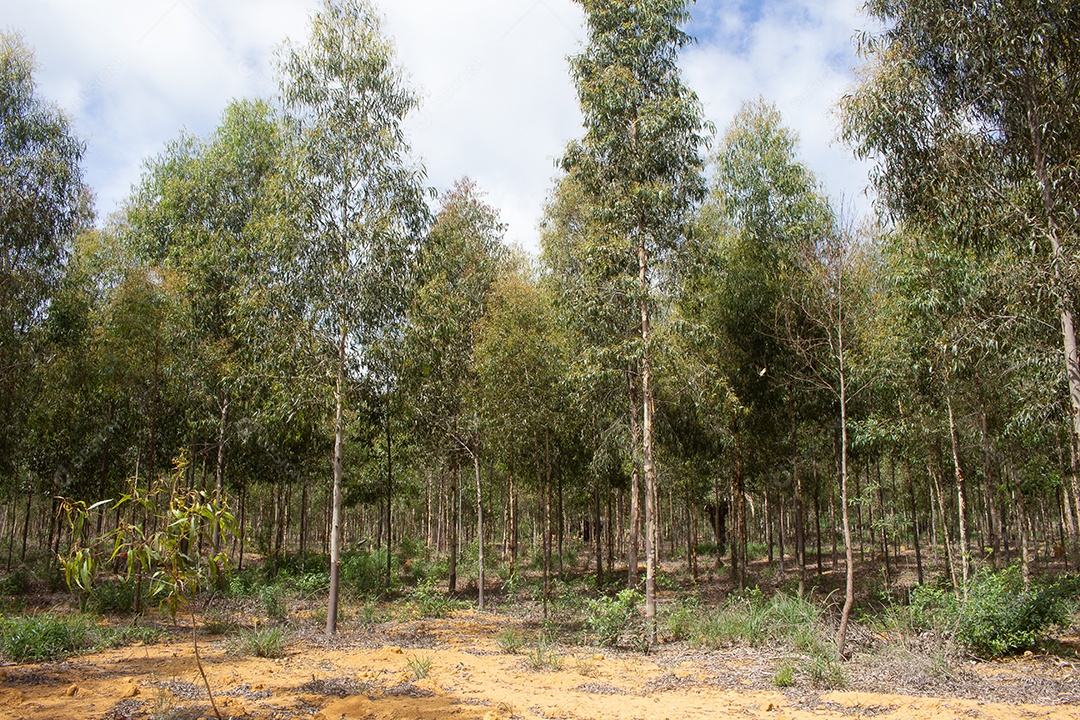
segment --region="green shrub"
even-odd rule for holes
[[[362,594],[372,594],[380,592],[385,587],[386,557],[385,551],[380,550],[372,552],[360,551],[346,554],[342,557],[340,569],[340,580],[341,586]]]
[[[283,585],[276,583],[259,588],[257,592],[260,603],[267,618],[277,622],[284,621],[288,616],[288,600],[286,591]]]
[[[628,640],[631,645],[638,647],[645,641],[646,629],[637,607],[644,597],[635,589],[623,589],[614,597],[603,597],[588,601],[588,615],[586,621],[599,646],[612,646],[620,644],[620,640]]]
[[[410,591],[409,596],[417,612],[421,617],[430,618],[441,618],[453,611],[467,606],[468,604],[447,595],[437,587],[434,579],[427,579]]]
[[[772,680],[774,686],[781,688],[788,688],[794,686],[795,676],[795,668],[792,662],[789,660],[782,662]]]
[[[26,571],[18,569],[0,580],[0,595],[11,597],[26,594],[30,588],[30,578]]]
[[[965,599],[935,587],[922,586],[913,591],[910,604],[911,622],[914,628],[938,631],[951,636],[973,654],[986,658],[1000,657],[1034,647],[1052,627],[1066,624],[1075,610],[1077,593],[1080,589],[1080,577],[1062,577],[1049,584],[1034,585],[1025,591],[1019,567],[1013,566],[996,573],[989,569],[980,570],[969,582]]]
[[[164,595],[164,590],[160,585],[156,586],[148,580],[138,583],[133,579],[121,579],[98,582],[89,592],[90,606],[96,611],[103,614],[130,614],[135,612],[136,607],[143,608],[151,607],[158,604]]]
[[[14,662],[39,662],[57,659],[83,651],[93,646],[98,638],[95,626],[84,616],[72,616],[43,614],[0,618],[0,654]]]

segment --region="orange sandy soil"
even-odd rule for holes
[[[459,719],[508,720],[515,718],[631,719],[756,718],[780,719],[877,717],[913,720],[942,720],[956,718],[1080,720],[1080,708],[1061,697],[992,699],[993,694],[952,698],[845,691],[818,691],[803,683],[787,691],[770,688],[767,681],[748,679],[746,666],[768,667],[777,660],[741,652],[705,654],[678,644],[664,645],[650,655],[572,647],[560,648],[561,670],[532,670],[525,655],[501,653],[495,639],[501,629],[520,622],[500,616],[463,610],[444,620],[423,620],[397,624],[381,631],[347,633],[329,642],[314,634],[294,636],[282,658],[264,659],[234,654],[229,638],[209,637],[200,642],[206,668],[222,717],[240,718],[401,719]],[[104,651],[58,663],[11,665],[0,668],[0,717],[69,720],[81,718],[193,720],[212,716],[195,663],[191,643],[176,640]],[[1080,690],[1080,673],[1071,660],[1029,657],[1003,662],[978,664],[969,674],[978,686],[993,687],[1035,674],[1053,678],[1056,689]],[[427,678],[417,679],[409,659],[431,660]]]

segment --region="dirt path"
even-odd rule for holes
[[[283,659],[263,659],[231,655],[227,640],[211,639],[203,643],[206,666],[223,716],[238,718],[412,719],[510,720],[514,718],[567,718],[597,720],[732,718],[790,720],[869,717],[912,720],[943,720],[956,718],[1080,720],[1080,706],[1061,704],[1014,703],[857,692],[782,692],[739,677],[735,661],[665,650],[651,656],[570,648],[559,650],[560,669],[533,670],[526,655],[501,653],[494,639],[508,619],[465,612],[443,621],[419,621],[395,627],[393,634],[359,633],[327,644],[316,638],[294,640]],[[178,720],[211,716],[189,643],[175,642],[105,651],[66,662],[0,667],[0,719],[156,718]],[[992,680],[1012,670],[996,663],[980,671]],[[426,678],[417,679],[415,669],[430,660]]]

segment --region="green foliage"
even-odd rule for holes
[[[83,501],[64,500],[63,509],[72,528],[72,537],[80,538],[91,514],[100,506],[110,505],[124,520],[112,531],[83,544],[75,543],[62,561],[69,587],[91,592],[98,584],[98,579],[104,567],[119,560],[126,561],[122,580],[127,584],[147,584],[149,593],[173,614],[185,609],[203,584],[217,584],[228,569],[228,554],[220,551],[208,558],[200,557],[199,547],[213,548],[213,534],[225,539],[236,530],[235,519],[222,503],[197,490],[185,490],[181,484],[187,475],[187,465],[182,459],[176,466],[174,483],[158,482],[148,490],[137,487],[116,502],[104,501],[88,507]],[[133,602],[134,609],[138,609],[141,598],[136,591]]]
[[[614,646],[624,641],[635,647],[640,647],[648,641],[644,639],[646,632],[645,624],[639,610],[640,603],[644,600],[644,596],[636,590],[627,588],[622,590],[614,597],[603,597],[588,601],[588,615],[586,621],[599,646]]]
[[[149,645],[157,642],[167,633],[161,625],[133,621],[119,625],[112,625],[98,629],[101,636],[101,644],[111,647],[119,647],[139,643]]]
[[[257,594],[262,609],[268,619],[275,622],[282,622],[288,618],[288,595],[286,587],[281,583],[275,583],[259,587]]]
[[[792,687],[795,682],[795,666],[789,659],[781,663],[772,679],[772,684],[779,688],[785,688]]]
[[[949,635],[975,655],[986,658],[1000,657],[1036,646],[1053,626],[1067,625],[1077,608],[1077,594],[1080,589],[1080,578],[1066,576],[1025,590],[1019,566],[1012,566],[1000,572],[982,568],[969,582],[966,600],[952,593],[930,586],[920,586],[913,591],[910,604],[912,627],[941,632]]]
[[[454,611],[467,606],[467,603],[448,596],[438,587],[434,579],[429,579],[424,581],[407,594],[416,612],[420,617],[431,618],[442,618]]]
[[[163,588],[155,587],[148,583],[139,582],[134,579],[121,578],[96,583],[89,592],[89,604],[97,612],[105,614],[130,614],[145,606],[153,604],[162,600]]]
[[[30,588],[30,577],[28,573],[22,569],[18,569],[8,575],[0,579],[0,595],[11,597],[25,594]]]
[[[729,597],[724,603],[713,608],[703,608],[694,599],[677,605],[664,616],[665,628],[675,637],[708,649],[715,649],[734,644],[757,646],[769,642],[779,642],[802,652],[819,654],[827,652],[827,646],[822,639],[824,635],[824,609],[805,598],[779,593],[768,599],[756,588]]]
[[[49,661],[75,654],[94,646],[99,638],[94,625],[85,615],[73,615],[42,614],[11,617],[0,617],[0,655],[11,661],[20,663]]]
[[[340,570],[340,581],[343,587],[362,594],[375,594],[384,590],[385,582],[386,554],[384,550],[369,551],[362,550],[342,556]]]

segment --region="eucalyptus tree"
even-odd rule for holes
[[[518,502],[523,477],[527,476],[532,461],[539,465],[543,452],[539,439],[572,425],[576,417],[574,405],[566,398],[569,375],[570,350],[567,328],[560,326],[549,294],[524,256],[513,256],[506,268],[491,286],[485,314],[476,325],[477,337],[471,363],[478,382],[477,403],[480,421],[490,449],[499,454],[508,473],[508,524],[511,575],[516,571]],[[545,563],[545,583],[549,583],[550,563]],[[542,494],[545,490],[542,478],[538,478],[538,490]],[[545,550],[549,550],[549,536],[545,534]],[[545,525],[550,529],[550,520],[545,516]]]
[[[642,465],[645,485],[646,616],[651,638],[655,638],[655,576],[657,561],[656,472],[653,451],[652,317],[656,309],[656,263],[683,238],[689,213],[703,195],[700,150],[707,130],[697,95],[682,82],[677,55],[692,39],[680,28],[689,18],[688,0],[647,0],[631,3],[620,0],[580,0],[586,12],[589,40],[583,52],[570,59],[586,131],[581,141],[569,144],[562,160],[563,168],[579,175],[589,211],[602,231],[623,244],[617,266],[623,273],[632,269],[629,261],[636,257],[637,290],[636,303],[640,314],[639,349],[642,418],[641,429]]]
[[[1052,300],[1058,317],[1072,416],[1072,438],[1080,437],[1080,371],[1074,317],[1076,279],[1074,258],[1080,227],[1074,208],[1080,184],[1076,170],[1080,151],[1080,46],[1074,41],[1080,31],[1080,17],[1070,4],[1031,0],[945,2],[941,0],[870,0],[865,8],[886,29],[865,36],[861,50],[870,58],[860,86],[843,103],[844,135],[860,156],[880,159],[873,178],[888,214],[960,242],[989,248],[1008,242],[1042,260],[1029,282],[1038,284]]]
[[[191,316],[194,380],[190,404],[192,443],[213,453],[216,493],[222,493],[230,425],[247,400],[239,393],[243,386],[251,387],[254,371],[244,345],[254,326],[245,320],[242,301],[248,278],[262,276],[257,221],[270,199],[270,179],[282,170],[284,138],[282,124],[265,101],[235,101],[226,108],[219,127],[206,139],[184,135],[169,145],[163,154],[149,162],[140,183],[124,211],[122,232],[144,261],[161,265],[174,274]]]
[[[46,314],[48,303],[61,278],[72,240],[91,220],[89,194],[82,177],[83,144],[62,111],[37,95],[34,55],[19,36],[0,31],[0,412],[9,426],[0,443],[0,474],[12,473],[20,422],[25,418],[28,399],[22,394],[35,361],[33,351],[37,337],[35,333]]]
[[[420,427],[438,438],[447,453],[467,455],[474,469],[480,575],[478,584],[480,608],[484,606],[484,512],[481,479],[482,429],[480,421],[480,386],[473,360],[479,335],[478,323],[487,311],[488,297],[505,264],[504,229],[496,209],[486,203],[474,182],[464,178],[440,198],[441,206],[434,223],[418,254],[416,287],[409,313],[405,356],[412,408]],[[456,548],[451,548],[451,592],[456,580]]]
[[[636,337],[640,332],[640,309],[635,301],[638,292],[637,259],[626,252],[625,239],[605,229],[593,211],[577,171],[559,178],[545,211],[541,235],[543,273],[540,280],[546,296],[550,298],[554,315],[570,348],[567,375],[569,394],[567,412],[583,411],[589,416],[594,432],[605,439],[608,462],[615,462],[613,444],[623,446],[621,462],[630,478],[626,555],[629,589],[638,588],[641,465],[640,444],[640,377]]]
[[[804,320],[801,331],[788,337],[791,348],[801,361],[797,376],[801,382],[827,395],[836,409],[839,434],[837,452],[841,510],[846,566],[845,598],[836,639],[838,651],[842,656],[845,646],[849,619],[854,602],[854,559],[849,506],[850,411],[855,398],[870,386],[871,380],[865,362],[865,328],[871,291],[871,263],[866,240],[849,227],[841,227],[805,249],[802,262],[805,274],[804,282],[790,290],[789,301],[797,307]]]
[[[797,137],[785,126],[777,109],[761,99],[744,105],[726,132],[713,159],[714,171],[709,197],[699,215],[694,235],[677,256],[679,320],[698,363],[727,378],[739,410],[729,416],[737,443],[733,509],[739,529],[733,536],[731,573],[741,585],[743,581],[745,529],[744,475],[768,476],[776,473],[775,458],[789,455],[796,521],[796,548],[802,581],[804,550],[802,493],[798,445],[799,409],[813,401],[794,379],[799,362],[787,339],[799,334],[805,319],[800,308],[792,302],[790,290],[806,279],[802,258],[832,231],[833,213],[814,175],[797,159]]]
[[[410,260],[427,217],[422,171],[408,160],[408,145],[401,123],[419,99],[406,85],[390,41],[383,35],[379,18],[365,0],[326,0],[311,20],[310,36],[306,45],[286,44],[280,58],[282,100],[295,136],[298,175],[290,202],[300,211],[298,241],[288,260],[289,272],[302,299],[315,345],[321,349],[322,365],[312,370],[325,380],[334,414],[333,501],[331,528],[331,577],[327,634],[336,632],[340,567],[341,503],[349,389],[356,374],[368,369],[369,349],[404,312]]]

